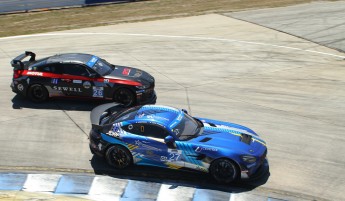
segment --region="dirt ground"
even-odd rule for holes
[[[215,1],[205,0],[145,0],[130,3],[116,4],[78,8],[74,8],[35,12],[0,15],[0,37],[48,32],[80,28],[106,25],[130,22],[151,20],[204,14],[209,13],[218,13],[263,8],[286,6],[296,4],[312,2],[314,0],[219,0]]]

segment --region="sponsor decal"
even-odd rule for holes
[[[99,97],[103,98],[103,87],[95,87],[94,85],[93,90],[93,97]]]
[[[99,58],[96,56],[92,56],[92,57],[86,64],[87,66],[92,67],[93,67],[98,60]]]
[[[146,153],[146,155],[150,155],[150,156],[154,155],[154,152],[151,150],[147,150]]]
[[[130,68],[124,68],[122,72],[123,75],[127,75],[128,76],[131,70]]]
[[[104,79],[103,83],[104,82],[105,83],[109,83],[109,79]]]
[[[29,72],[31,71],[27,72],[27,75],[39,76],[43,76],[43,73],[41,72]]]
[[[83,84],[83,86],[85,89],[89,89],[91,87],[91,83],[89,81],[85,81]]]
[[[71,79],[61,79],[61,81],[65,82],[69,82],[68,83],[72,81]]]
[[[153,146],[148,145],[146,145],[150,143],[145,141],[136,140],[135,142],[135,146],[136,145],[140,147],[144,147],[143,148],[155,151],[161,151],[160,149]]]
[[[18,88],[19,91],[23,91],[24,90],[24,86],[22,84],[18,84],[17,88]]]
[[[82,83],[82,80],[73,80],[73,83],[80,84]]]
[[[119,136],[120,138],[120,134],[121,133],[117,132],[110,130],[107,134],[107,135],[118,138]]]
[[[196,152],[205,151],[214,151],[215,152],[219,150],[215,148],[204,147],[200,147],[198,146],[195,150]]]
[[[53,86],[52,88],[55,90],[59,91],[68,92],[76,92],[80,93],[82,92],[81,88],[69,87],[65,87]]]
[[[138,69],[134,75],[134,77],[140,77],[142,75],[142,71],[139,70]]]
[[[51,81],[52,84],[57,84],[58,83],[58,79],[57,78],[53,78]]]
[[[174,129],[173,133],[174,132],[177,136],[180,132],[179,129]]]
[[[162,161],[168,161],[168,157],[166,156],[161,156],[160,159]]]
[[[112,129],[113,132],[119,133],[120,131],[120,130],[119,126],[118,126],[114,124],[113,128]]]

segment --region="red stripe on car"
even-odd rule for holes
[[[46,72],[34,71],[24,70],[22,74],[23,75],[31,76],[44,77],[52,78],[67,79],[75,80],[92,81],[108,83],[112,83],[129,85],[134,86],[141,86],[142,84],[138,82],[129,80],[114,79],[94,78],[89,78],[82,76],[78,76],[62,74],[57,74]]]

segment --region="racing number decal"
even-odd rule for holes
[[[181,151],[179,150],[173,150],[169,149],[168,152],[168,156],[161,156],[161,161],[169,161],[167,162],[177,161],[179,160],[181,155]]]
[[[103,99],[103,87],[93,87],[93,97],[102,97]]]
[[[169,160],[172,161],[177,161],[179,158],[181,154],[177,153],[169,153]]]
[[[140,128],[141,132],[144,132],[145,128],[144,130],[144,126],[141,126]]]

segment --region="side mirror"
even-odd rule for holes
[[[164,141],[165,143],[168,147],[169,148],[176,148],[175,141],[173,137],[169,135],[170,136],[165,137]]]
[[[188,111],[186,109],[182,109],[183,112],[187,114],[188,114]]]

